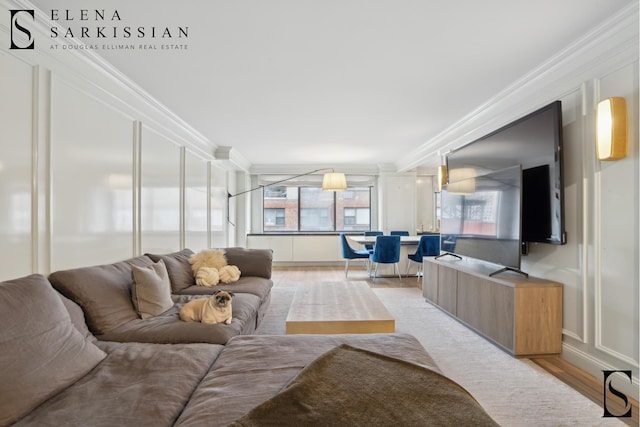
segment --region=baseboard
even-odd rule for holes
[[[316,261],[310,262],[302,262],[280,261],[274,261],[273,264],[274,267],[344,267],[344,261],[334,262],[336,261],[320,262]],[[356,267],[361,266],[361,264],[354,263],[349,267]]]
[[[617,368],[607,364],[580,350],[565,343],[563,344],[561,357],[568,362],[578,367],[603,382],[603,370],[616,370]],[[639,401],[639,394],[640,384],[638,375],[634,375],[631,382],[621,381],[616,384],[616,388],[635,400]]]

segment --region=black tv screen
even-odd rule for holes
[[[441,251],[447,252],[483,260],[518,270],[520,269],[521,221],[520,217],[521,207],[521,166],[516,166],[447,184],[441,191]]]
[[[448,182],[455,182],[517,165],[522,166],[522,241],[561,244],[567,243],[564,222],[564,208],[562,150],[562,114],[560,101],[556,101],[491,133],[449,153],[446,158]]]

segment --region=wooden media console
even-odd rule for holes
[[[442,258],[438,259],[424,257],[423,295],[426,299],[514,356],[526,356],[561,353],[562,344],[562,284],[555,282],[532,277],[526,277],[510,271],[489,277],[496,267],[481,262],[467,259]]]

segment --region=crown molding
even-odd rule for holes
[[[585,81],[614,69],[638,60],[638,46],[639,8],[637,2],[622,9],[589,32],[510,85],[483,104],[397,162],[397,170],[404,171],[421,166],[434,167],[440,163],[440,153],[453,150],[487,134],[565,95],[581,85]]]
[[[251,165],[249,161],[237,150],[229,146],[218,146],[214,151],[215,164],[226,170],[243,171],[248,173]]]
[[[380,171],[378,166],[353,164],[255,164],[251,166],[249,173],[254,174],[298,174],[308,172],[309,170],[324,169],[333,169],[337,172],[341,172],[346,174],[363,175],[377,175]]]

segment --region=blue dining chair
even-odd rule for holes
[[[409,261],[407,265],[407,274],[408,276],[411,265],[411,261],[419,263],[419,268],[417,273],[418,280],[419,280],[423,265],[423,257],[428,256],[436,256],[440,254],[440,235],[423,235],[420,239],[416,252],[413,254],[408,254]]]
[[[441,246],[442,251],[447,252],[455,252],[455,249],[457,237],[454,235],[443,235],[441,236],[442,244],[442,248]]]
[[[408,236],[410,235],[408,231],[390,231],[390,235]]]
[[[349,244],[346,235],[343,233],[340,234],[341,242],[341,246],[342,258],[346,259],[345,272],[345,277],[348,275],[349,263],[351,259],[361,259],[365,260],[365,263],[368,263],[370,255],[369,251],[365,250],[358,251],[353,249]]]
[[[364,231],[364,236],[376,236],[383,235],[383,232],[381,231],[375,231],[371,230],[373,231]],[[372,244],[366,244],[365,243],[364,248],[370,252],[373,252],[373,249],[374,245]]]
[[[399,279],[401,276],[398,264],[400,257],[400,236],[390,236],[378,235],[376,239],[373,252],[370,256],[371,263],[375,263],[375,271],[373,277],[374,281],[377,276],[378,265],[381,263],[386,264],[394,264],[394,269],[397,271]]]

